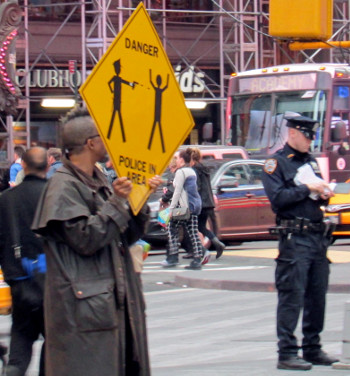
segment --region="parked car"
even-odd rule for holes
[[[271,206],[263,187],[261,178],[264,162],[259,160],[211,160],[202,162],[210,169],[211,175],[211,182],[216,206],[215,210],[218,229],[218,234],[219,239],[227,243],[232,242],[238,242],[255,240],[274,239],[276,238],[269,234],[268,228],[275,224],[275,216],[271,210]],[[151,221],[147,233],[144,238],[148,242],[155,244],[165,243],[167,240],[167,230],[158,224],[157,220],[159,207],[159,199],[161,196],[161,192],[157,192],[151,196],[148,202],[151,208]],[[209,221],[209,226],[214,226]]]
[[[341,238],[350,238],[350,183],[338,183],[335,187],[334,191],[335,195],[331,197],[328,204],[325,208],[325,216],[331,218],[336,224],[336,228],[332,235],[334,240]]]

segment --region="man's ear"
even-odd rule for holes
[[[92,137],[91,139],[87,139],[86,143],[85,147],[86,145],[90,150],[92,146],[93,148],[93,141],[94,143],[93,139],[94,140]]]

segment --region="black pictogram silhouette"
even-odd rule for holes
[[[113,127],[116,112],[118,112],[119,121],[123,140],[124,143],[126,140],[123,123],[121,111],[121,100],[122,84],[126,84],[134,88],[137,83],[135,82],[130,82],[125,80],[120,76],[121,68],[121,63],[119,59],[113,63],[116,75],[112,77],[108,84],[110,89],[113,94],[113,112],[108,131],[107,138],[108,139],[110,138]]]
[[[149,140],[148,149],[152,148],[151,147],[156,126],[158,124],[160,135],[163,153],[165,152],[165,148],[162,130],[161,121],[162,96],[163,92],[168,88],[169,78],[169,73],[167,76],[167,81],[166,85],[162,88],[161,89],[162,80],[161,76],[157,74],[156,80],[157,86],[155,86],[152,80],[152,72],[150,69],[150,82],[155,91],[155,111],[154,120],[152,128],[151,135]]]

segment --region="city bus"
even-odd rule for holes
[[[253,70],[231,75],[229,83],[226,118],[226,140],[228,144],[242,146],[247,150],[251,158],[265,158],[284,146],[287,136],[287,130],[285,116],[298,115],[307,116],[317,120],[320,125],[311,146],[311,151],[318,161],[323,177],[327,181],[343,182],[350,178],[349,120],[350,116],[350,67],[342,64],[310,64],[285,65]]]

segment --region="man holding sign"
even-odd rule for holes
[[[128,245],[133,243],[143,235],[148,219],[149,208],[145,204],[137,215],[133,215],[129,209],[127,199],[132,189],[132,184],[126,177],[117,178],[111,187],[99,169],[95,168],[95,163],[103,161],[106,155],[106,150],[93,121],[86,112],[74,110],[67,118],[63,130],[63,142],[67,158],[63,166],[51,179],[41,198],[33,225],[34,230],[44,236],[48,268],[45,301],[45,315],[47,335],[46,376],[87,375],[131,375],[150,376],[143,297],[140,279],[135,272]],[[151,189],[156,189],[162,180],[158,177],[152,177],[148,182]]]

